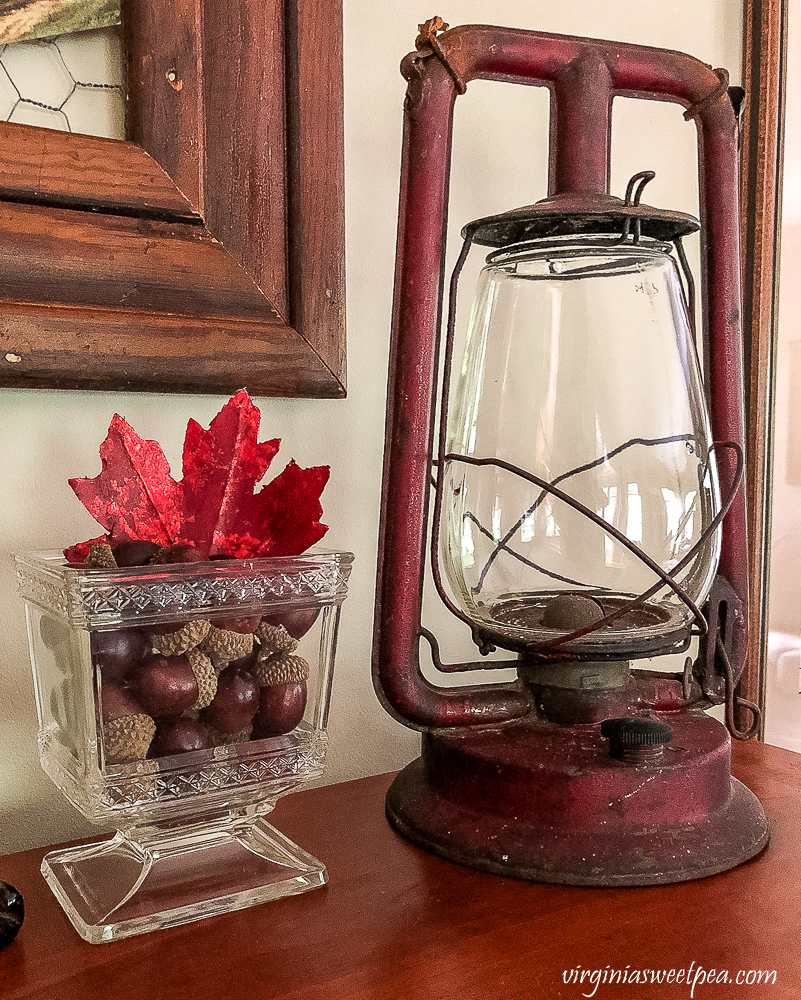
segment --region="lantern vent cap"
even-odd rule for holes
[[[475,220],[465,225],[462,231],[462,238],[472,237],[472,241],[480,245],[498,248],[537,239],[574,235],[579,236],[605,234],[626,239],[632,232],[636,243],[641,235],[663,242],[669,242],[698,231],[701,227],[697,219],[685,213],[655,208],[645,204],[629,202],[614,196],[592,192],[571,192],[550,197],[531,205]]]

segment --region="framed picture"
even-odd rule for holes
[[[345,395],[343,162],[341,3],[310,0],[182,0],[168,5],[150,0],[122,0],[127,82],[126,142],[0,123],[0,384],[7,386],[230,393],[244,386],[254,395],[338,397]]]
[[[120,22],[120,0],[0,0],[0,44],[106,27]]]

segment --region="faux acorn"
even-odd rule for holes
[[[299,656],[291,654],[283,654],[264,657],[260,656],[252,669],[252,673],[260,686],[271,686],[280,684],[305,682],[309,676],[309,666],[306,660]]]
[[[198,689],[197,698],[190,708],[195,711],[205,709],[212,701],[216,694],[218,686],[218,679],[211,659],[198,649],[192,649],[186,655],[195,676]]]
[[[185,710],[193,706],[198,699],[199,689],[195,673],[186,654],[169,657],[156,653],[145,659],[138,669],[130,678],[130,686],[135,697],[142,706],[145,712],[155,718],[180,716]]]
[[[201,643],[208,633],[211,627],[210,621],[204,619],[195,619],[184,624],[174,632],[163,633],[151,632],[151,643],[161,653],[168,656],[183,654],[194,649]]]
[[[147,757],[153,759],[202,750],[211,749],[214,745],[212,736],[208,729],[200,721],[184,716],[168,719],[159,722]]]
[[[252,651],[254,643],[254,637],[252,633],[242,633],[237,631],[220,629],[212,624],[199,646],[202,651],[212,658],[216,665],[225,664],[246,656]]]
[[[309,664],[301,657],[290,653],[259,658],[253,668],[253,674],[259,684],[260,690],[259,708],[253,719],[253,740],[284,735],[296,728],[303,718],[307,701],[307,679],[309,675]]]
[[[307,687],[305,681],[265,686],[261,687],[259,709],[254,717],[252,739],[260,739],[286,735],[296,728],[302,720],[305,711],[307,699]]]
[[[249,670],[231,663],[219,676],[216,694],[202,715],[202,719],[215,733],[236,734],[248,729],[259,706],[260,697],[259,686]]]
[[[266,655],[289,653],[293,653],[299,644],[298,640],[292,636],[282,624],[276,625],[263,620],[256,631],[256,635],[260,639]]]
[[[125,764],[145,759],[156,730],[155,721],[144,711],[128,687],[110,683],[103,686],[102,693],[102,735],[106,764]]]

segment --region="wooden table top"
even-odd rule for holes
[[[730,872],[692,883],[633,889],[593,889],[525,883],[465,869],[422,852],[397,835],[384,820],[383,797],[391,776],[379,776],[299,793],[281,800],[272,818],[277,827],[327,864],[330,882],[325,888],[203,921],[101,945],[87,944],[74,931],[38,871],[43,848],[0,858],[0,877],[16,886],[25,897],[26,919],[18,938],[0,954],[0,997],[58,1000],[186,1000],[352,998],[474,1000],[596,997],[629,1000],[801,998],[801,756],[756,743],[734,747],[735,773],[760,796],[772,825],[771,843],[761,856]],[[661,971],[663,984],[593,982],[588,975],[612,971]],[[698,967],[717,978],[728,973],[731,983],[703,982]],[[775,972],[775,985],[755,982],[759,972]],[[583,984],[564,977],[578,967],[587,974]]]

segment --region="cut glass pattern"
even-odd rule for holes
[[[280,790],[274,779],[292,779],[288,786],[322,775],[328,742],[326,734],[300,728],[293,736],[290,745],[272,750],[267,740],[255,754],[251,751],[247,759],[239,760],[232,751],[232,759],[164,775],[150,762],[138,767],[128,766],[122,770],[135,772],[149,769],[151,773],[108,775],[103,790],[103,813],[107,808],[109,817],[119,812],[167,803],[179,798],[184,800],[220,791],[229,794],[231,789],[248,789],[268,781],[273,795]]]
[[[298,557],[190,564],[184,564],[179,579],[163,567],[151,566],[105,571],[66,568],[61,554],[43,553],[17,559],[17,574],[20,593],[24,599],[78,627],[97,628],[113,626],[129,615],[135,615],[138,625],[173,620],[177,615],[195,617],[232,610],[243,613],[266,602],[342,603],[352,560],[351,554],[321,552]]]

